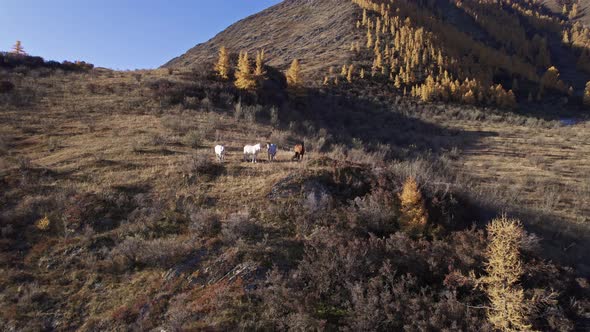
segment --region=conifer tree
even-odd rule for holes
[[[300,65],[298,60],[296,58],[291,64],[291,65],[286,74],[287,81],[288,85],[292,87],[296,87],[300,85],[301,83]]]
[[[413,230],[422,230],[426,225],[428,219],[428,215],[422,195],[419,189],[415,177],[408,177],[403,185],[402,191],[399,195],[401,206],[402,221]]]
[[[230,65],[228,52],[226,48],[226,47],[223,46],[220,48],[218,60],[215,66],[215,70],[219,76],[223,79],[229,79]]]
[[[254,88],[256,83],[252,76],[248,54],[248,52],[240,52],[238,63],[238,67],[235,75],[236,77],[235,85],[240,89],[244,89],[245,90]]]
[[[583,102],[585,106],[590,106],[590,82],[587,82],[585,88],[583,98]]]
[[[554,89],[562,92],[566,89],[564,83],[560,80],[560,76],[559,71],[556,67],[552,66],[546,72],[541,79],[541,86],[539,94],[542,98],[546,88]]]
[[[524,231],[519,221],[503,216],[494,220],[487,226],[488,236],[488,245],[485,255],[487,260],[486,265],[487,276],[482,279],[484,287],[490,301],[491,307],[488,311],[488,319],[499,331],[517,331],[530,330],[531,326],[528,321],[529,309],[525,300],[523,288],[518,284],[523,273],[523,268],[520,253],[524,236]]]
[[[576,3],[574,3],[569,13],[569,18],[571,19],[575,19],[578,15],[578,4]]]
[[[569,36],[568,31],[564,31],[563,33],[563,37],[562,39],[563,43],[568,44],[570,44],[570,40]]]
[[[353,77],[354,66],[351,64],[348,68],[346,77],[348,82],[351,83],[352,83]]]
[[[261,51],[257,51],[256,58],[256,66],[255,70],[254,75],[260,78],[262,78],[266,73],[265,68],[264,70],[265,52],[264,50],[259,50]]]
[[[13,45],[12,53],[18,55],[26,55],[26,53],[24,49],[20,40],[17,40],[14,46]]]
[[[371,49],[373,46],[373,38],[372,33],[370,27],[367,31],[367,43],[366,45],[368,49]]]
[[[394,84],[395,88],[400,89],[402,86],[402,81],[399,75],[395,75],[395,77]]]

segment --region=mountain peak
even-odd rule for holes
[[[251,52],[261,49],[265,49],[268,59],[268,64],[280,68],[284,68],[294,59],[299,59],[303,65],[303,72],[316,72],[322,68],[345,63],[350,55],[346,50],[350,47],[350,43],[355,40],[354,27],[354,13],[360,11],[359,7],[348,1],[326,0],[286,0],[261,12],[246,18],[232,25],[207,42],[198,45],[191,49],[183,55],[168,62],[164,67],[181,68],[190,68],[200,63],[214,60],[220,47],[225,45],[233,54],[243,50]]]

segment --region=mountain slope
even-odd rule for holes
[[[207,42],[196,46],[183,55],[168,62],[164,67],[186,68],[207,60],[213,60],[221,46],[225,46],[232,52],[243,50],[252,52],[259,49],[265,49],[268,56],[268,64],[275,67],[284,68],[295,58],[300,59],[303,65],[303,71],[311,72],[321,67],[341,64],[347,62],[348,50],[356,35],[352,33],[354,26],[354,13],[360,11],[351,1],[324,0],[288,0],[236,23]]]

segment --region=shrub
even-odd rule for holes
[[[13,83],[9,81],[0,81],[0,94],[4,94],[9,93],[13,91],[15,87]]]
[[[197,148],[201,145],[202,141],[202,135],[200,131],[195,130],[191,130],[185,135],[184,139],[184,143],[185,145],[196,149]]]
[[[121,242],[111,251],[110,256],[113,261],[118,261],[125,266],[151,266],[165,268],[171,267],[187,257],[194,249],[193,243],[188,240],[184,240],[174,237],[150,240],[145,240],[135,237],[130,237]]]
[[[203,237],[211,237],[215,236],[220,232],[221,228],[221,224],[218,215],[212,211],[208,210],[201,210],[191,214],[190,217],[191,222],[189,226],[189,229],[191,232]]]
[[[234,213],[223,223],[222,228],[222,234],[225,240],[231,243],[236,241],[240,239],[244,240],[248,239],[252,239],[261,234],[260,227],[253,222],[249,217],[248,213]]]
[[[224,169],[223,165],[214,161],[212,156],[203,152],[199,152],[192,155],[188,156],[184,164],[184,175],[189,181],[194,181],[198,178],[203,178],[200,180],[210,180],[218,176],[222,173]]]

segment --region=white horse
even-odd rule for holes
[[[270,162],[275,161],[275,159],[277,152],[277,146],[278,145],[269,143],[267,144],[267,148],[268,158]]]
[[[246,145],[244,148],[244,161],[247,161],[250,156],[252,160],[252,164],[257,162],[257,156],[258,154],[261,150],[261,144],[257,144],[255,145]]]
[[[215,147],[215,153],[217,158],[220,162],[224,162],[225,156],[225,147],[222,145],[218,145],[216,146]]]

